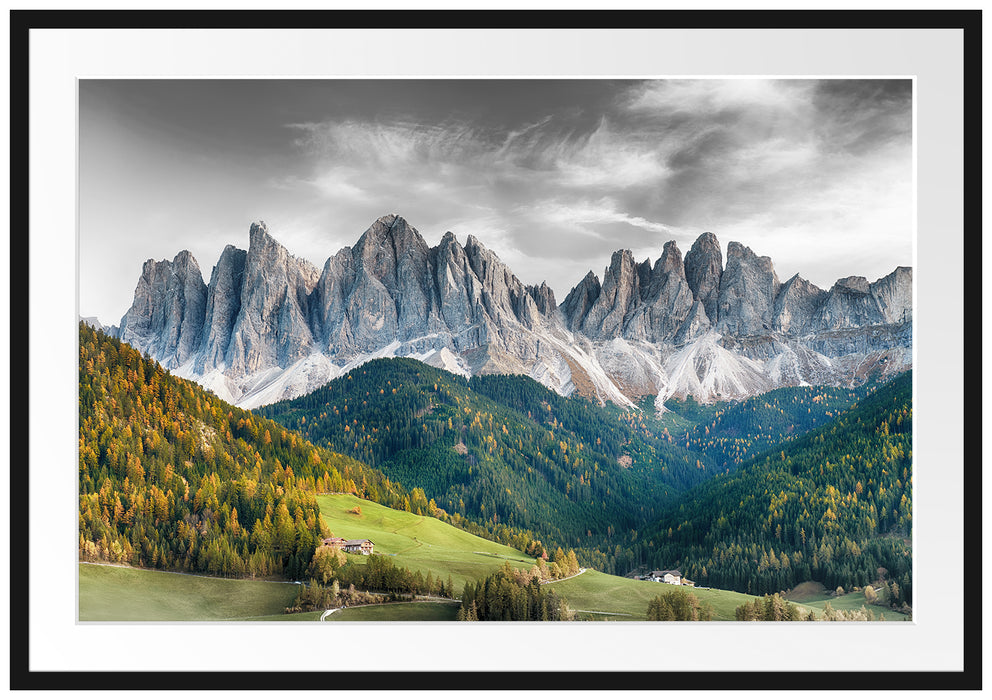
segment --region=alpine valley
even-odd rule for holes
[[[781,283],[771,260],[734,241],[724,249],[712,233],[702,233],[684,256],[672,240],[653,263],[620,249],[599,277],[591,271],[559,302],[548,285],[526,285],[473,235],[462,245],[450,231],[432,248],[403,218],[389,214],[318,268],[286,251],[261,222],[250,225],[248,250],[227,245],[206,282],[191,253],[144,263],[131,306],[115,328],[88,317],[80,325],[80,619],[208,619],[691,620],[906,619],[912,615],[912,269],[900,266],[883,278],[843,277],[826,291],[797,276]],[[197,573],[216,578],[167,577],[165,572]]]

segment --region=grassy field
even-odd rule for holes
[[[326,617],[325,622],[382,621],[455,621],[459,605],[455,603],[424,602],[408,602],[354,607],[339,610]]]
[[[236,618],[235,621],[250,622],[317,622],[324,611],[315,611],[302,613],[265,615],[240,618]]]
[[[867,605],[863,592],[853,592],[841,596],[837,596],[823,588],[821,584],[805,583],[786,593],[786,599],[815,610],[817,616],[822,616],[827,601],[836,610],[858,610],[863,605],[874,614],[877,620],[883,613],[886,621],[907,621],[909,617],[886,606],[872,605]]]
[[[79,619],[83,621],[153,621],[218,620],[295,622],[319,620],[320,612],[286,615],[281,612],[293,602],[298,591],[295,584],[212,578],[82,563],[79,567]],[[326,495],[318,497],[322,514],[334,535],[351,539],[371,538],[377,554],[387,555],[394,564],[446,580],[450,573],[457,594],[466,581],[476,581],[495,571],[507,561],[517,568],[531,568],[533,559],[512,548],[485,540],[429,517],[398,511],[348,495]],[[547,585],[568,600],[571,609],[580,611],[579,620],[644,621],[649,600],[675,587],[657,583],[623,578],[590,570],[576,577]],[[450,603],[420,602],[349,608],[332,614],[329,621],[454,620],[458,606]],[[801,587],[788,599],[821,615],[827,601],[837,610],[858,609],[865,602],[862,592],[835,597],[826,590]],[[715,620],[733,620],[735,608],[755,597],[724,590],[694,588],[690,590],[702,603],[712,605]],[[906,620],[906,616],[880,606],[870,608],[877,616],[884,612],[886,620]],[[350,560],[362,566],[368,559],[361,555],[348,555]],[[361,515],[347,512],[359,505]]]
[[[576,577],[557,583],[547,584],[557,593],[566,599],[573,610],[593,611],[600,614],[579,613],[578,618],[583,619],[632,621],[645,619],[648,603],[655,597],[678,588],[667,584],[623,578],[590,570]],[[750,596],[735,592],[712,589],[693,588],[689,590],[704,604],[713,605],[713,620],[734,620],[734,609],[749,600]]]
[[[395,510],[349,495],[325,495],[318,497],[321,513],[334,535],[348,539],[369,539],[374,542],[376,554],[388,555],[395,565],[422,572],[425,578],[430,571],[434,578],[445,580],[451,575],[456,593],[460,592],[465,582],[484,578],[508,561],[517,568],[530,568],[534,563],[534,559],[515,549],[477,537],[433,518]],[[363,555],[348,555],[351,561],[362,563]],[[347,512],[357,506],[361,508],[361,516]]]
[[[79,563],[79,620],[84,621],[167,621],[244,619],[279,614],[296,599],[298,586],[288,583],[210,578],[154,571]]]

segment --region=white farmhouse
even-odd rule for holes
[[[661,571],[657,570],[651,572],[648,576],[648,580],[676,585],[682,585],[682,577],[680,571],[676,570],[665,570]]]

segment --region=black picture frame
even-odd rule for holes
[[[181,690],[203,689],[232,690],[321,689],[327,687],[326,672],[239,672],[31,671],[29,655],[29,571],[28,492],[32,457],[26,440],[17,439],[29,433],[28,405],[43,399],[32,394],[28,373],[32,324],[27,297],[30,229],[28,173],[32,167],[29,143],[30,67],[31,31],[55,28],[288,28],[393,26],[413,29],[440,26],[490,27],[507,29],[572,27],[601,28],[643,27],[690,28],[904,28],[961,30],[963,38],[964,113],[964,185],[962,200],[966,232],[964,270],[966,331],[964,362],[976,387],[981,381],[981,195],[982,11],[780,11],[776,10],[702,11],[391,11],[45,11],[10,11],[10,184],[11,337],[10,484],[10,684],[12,690],[82,689],[145,690],[151,688]],[[717,673],[640,671],[597,672],[390,671],[367,675],[336,675],[333,687],[346,691],[376,688],[582,690],[646,689],[805,690],[812,688],[838,690],[972,690],[981,689],[982,641],[982,603],[980,594],[969,597],[969,615],[964,622],[965,650],[961,672],[922,671],[917,673],[798,671],[754,672],[728,671]],[[963,499],[966,525],[961,538],[966,555],[962,581],[982,581],[981,474],[982,407],[968,404],[961,436],[966,456]]]

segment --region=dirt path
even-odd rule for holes
[[[601,611],[583,610],[575,610],[574,612],[586,613],[593,614],[612,615],[623,616],[632,616],[631,614],[616,612]]]
[[[565,581],[578,576],[586,572],[588,569],[584,568],[580,568],[580,571],[576,574],[564,578],[558,579],[551,581],[545,582],[539,585],[548,585]],[[590,612],[588,611],[582,611],[585,612]]]
[[[341,608],[335,608],[333,609],[329,609],[324,611],[320,617],[319,621],[323,622],[327,617],[337,611]]]

